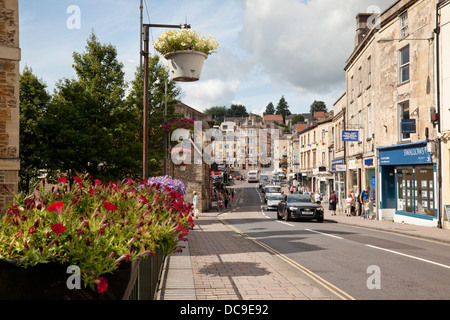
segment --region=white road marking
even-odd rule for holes
[[[337,239],[341,239],[341,240],[344,238],[337,236],[321,232],[309,229],[305,229],[306,231],[310,231],[311,232],[316,233],[327,236],[332,237]]]
[[[450,266],[439,263],[425,259],[402,253],[400,252],[375,246],[366,244],[366,246],[376,249],[381,250],[395,254],[407,257],[413,259],[417,260],[431,264],[450,269]]]
[[[276,221],[276,222],[287,225],[293,227],[295,227],[295,225],[291,224],[281,221]]]

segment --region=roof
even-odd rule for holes
[[[263,121],[283,121],[283,119],[282,115],[264,115],[263,119],[265,120]]]

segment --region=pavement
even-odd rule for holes
[[[222,215],[236,207],[239,199],[237,197],[228,210],[203,212],[197,221],[194,229],[190,231],[187,242],[183,243],[184,248],[182,253],[168,256],[165,261],[156,299],[161,300],[322,300],[335,300],[349,298],[330,291],[320,285],[309,275],[307,270],[292,267],[292,262],[281,258],[257,242],[240,233],[223,219]],[[448,230],[397,223],[390,221],[364,220],[357,216],[348,217],[344,214],[331,215],[330,211],[325,211],[325,222],[332,222],[379,230],[446,243],[450,243],[450,230]]]

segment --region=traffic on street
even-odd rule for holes
[[[225,223],[289,265],[291,271],[303,277],[308,276],[322,288],[329,291],[339,299],[390,300],[409,300],[422,299],[426,300],[447,299],[450,282],[450,244],[401,234],[337,223],[331,217],[326,196],[320,205],[309,195],[291,195],[288,178],[280,179],[280,192],[267,196],[264,189],[271,186],[245,180],[233,180],[227,188],[232,188],[236,194],[235,199],[236,203],[232,210],[225,210],[218,215]],[[260,176],[267,176],[267,181],[274,182],[273,173],[261,171]],[[301,204],[306,208],[309,215],[296,213]],[[236,176],[247,177],[247,171],[235,172]],[[301,202],[295,206],[291,203],[292,197]],[[316,216],[320,208],[322,215]],[[350,219],[360,219],[360,217],[351,217]]]

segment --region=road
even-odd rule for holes
[[[324,223],[291,221],[287,222],[277,220],[275,211],[266,211],[262,195],[256,184],[250,184],[245,181],[235,181],[233,186],[237,191],[238,206],[232,211],[221,215],[222,219],[236,230],[242,233],[288,263],[299,271],[317,281],[319,285],[335,293],[338,298],[365,300],[419,300],[450,299],[450,245],[406,236],[325,221]]]

